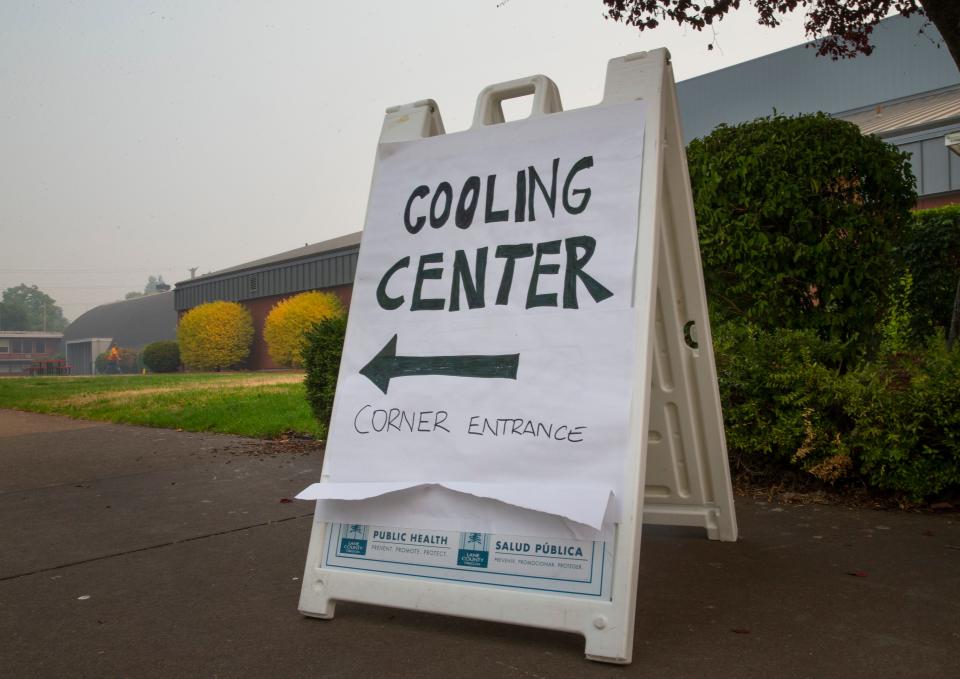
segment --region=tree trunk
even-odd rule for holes
[[[954,344],[960,334],[960,278],[958,278],[951,318],[947,340],[947,344],[948,350],[952,350]]]
[[[928,18],[938,29],[956,65],[960,70],[960,0],[919,0]]]

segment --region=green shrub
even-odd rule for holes
[[[140,362],[138,352],[132,349],[120,348],[118,364],[119,371],[123,374],[136,374],[141,372],[142,366]]]
[[[874,487],[905,493],[915,500],[933,496],[960,484],[960,348],[948,351],[941,334],[931,337],[925,349],[889,355],[848,375],[845,381],[845,409],[856,424],[848,442],[868,483]]]
[[[901,241],[900,250],[901,268],[909,271],[913,275],[912,305],[914,309],[914,331],[922,336],[928,336],[938,328],[949,330],[955,298],[960,288],[960,205],[917,211]]]
[[[842,350],[840,343],[821,340],[812,330],[777,329],[768,331],[755,326],[729,322],[714,327],[714,346],[729,455],[735,471],[753,472],[797,468],[808,472],[825,481],[836,481],[849,475],[853,468],[844,437],[850,426],[844,414],[840,386],[840,369]]]
[[[880,343],[873,330],[883,314],[890,280],[897,275],[891,248],[909,220],[916,196],[908,155],[874,137],[863,136],[855,125],[821,114],[793,117],[775,116],[732,127],[722,125],[705,138],[692,141],[687,152],[708,296],[716,320],[738,319],[769,328],[813,329],[824,339],[843,342],[846,358],[859,357]]]
[[[767,474],[799,469],[829,483],[858,476],[868,487],[903,494],[917,502],[960,487],[960,347],[948,350],[940,332],[930,338],[926,347],[884,354],[843,373],[841,343],[822,340],[814,332],[783,329],[765,331],[754,326],[728,322],[714,327],[714,346],[729,455],[734,471]]]
[[[307,331],[302,355],[306,372],[305,383],[307,398],[318,421],[325,431],[328,431],[346,330],[346,315],[339,315],[326,318],[315,324]]]
[[[94,366],[97,374],[135,374],[140,372],[141,366],[138,353],[134,350],[117,347],[117,360],[111,361],[109,357],[114,348],[98,355],[94,360]]]
[[[147,345],[143,350],[141,355],[143,363],[149,370],[155,373],[168,373],[178,371],[180,364],[180,357],[179,346],[176,341],[158,341]]]

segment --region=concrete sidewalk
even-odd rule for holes
[[[321,461],[315,454],[283,452],[246,439],[101,424],[0,410],[0,677],[570,677],[593,676],[668,677],[951,677],[960,675],[960,517],[907,514],[822,506],[771,505],[748,500],[737,501],[742,540],[736,544],[710,543],[699,531],[646,528],[642,553],[634,663],[626,668],[585,662],[581,638],[563,634],[342,602],[333,621],[306,620],[296,611],[313,505],[283,502],[319,476]]]

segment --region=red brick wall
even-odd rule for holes
[[[960,204],[960,192],[954,192],[950,193],[940,194],[932,196],[921,197],[918,201],[917,208],[922,209],[938,207],[942,207],[947,205]]]
[[[281,368],[269,356],[267,345],[263,338],[263,329],[266,318],[273,306],[283,299],[293,295],[283,295],[258,298],[241,302],[252,314],[254,329],[254,338],[247,367],[252,370],[267,370]],[[330,292],[335,294],[339,297],[345,308],[349,308],[352,292],[352,284],[333,288],[324,289],[323,292]]]
[[[270,296],[241,302],[252,314],[254,329],[254,337],[250,355],[246,366],[252,370],[280,369],[269,357],[266,343],[263,338],[263,330],[266,318],[273,306],[285,297],[282,296]]]

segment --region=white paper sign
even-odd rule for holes
[[[635,330],[632,300],[644,123],[643,102],[570,112],[415,141],[381,145],[362,242],[339,381],[324,465],[324,480],[298,496],[304,499],[357,500],[426,484],[556,515],[599,530],[610,498],[619,496],[627,445]],[[404,516],[392,516],[390,525],[403,525]]]

